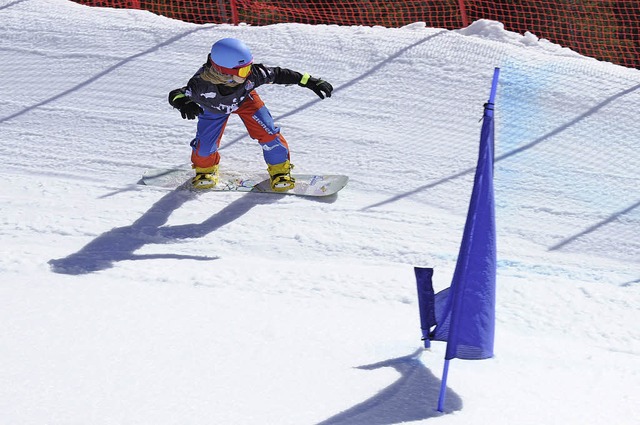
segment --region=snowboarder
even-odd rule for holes
[[[248,47],[240,40],[233,38],[224,38],[213,44],[206,63],[194,74],[185,87],[173,90],[169,94],[169,103],[181,113],[183,119],[191,120],[198,118],[196,135],[191,144],[192,149],[191,162],[196,174],[192,181],[193,188],[204,189],[214,187],[218,182],[218,166],[220,161],[219,146],[228,119],[232,113],[240,116],[251,138],[256,139],[261,146],[273,189],[277,191],[286,191],[294,188],[295,180],[291,175],[290,153],[287,142],[275,125],[272,116],[254,89],[264,84],[294,84],[311,89],[322,99],[330,97],[333,89],[332,85],[326,81],[285,68],[267,66],[253,62],[253,57]]]

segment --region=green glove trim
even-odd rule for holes
[[[304,73],[300,81],[300,85],[306,85],[310,78],[311,78],[310,74],[306,73]]]
[[[172,100],[172,102],[174,102],[178,99],[185,97],[187,96],[183,93],[179,93],[179,94],[175,96]]]

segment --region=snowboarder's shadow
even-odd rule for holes
[[[259,194],[248,193],[227,205],[221,210],[200,223],[171,226],[164,226],[173,212],[189,201],[194,200],[200,194],[187,190],[177,189],[164,196],[137,220],[130,225],[109,230],[96,238],[77,252],[66,257],[49,261],[52,271],[63,274],[80,275],[112,268],[115,262],[126,260],[170,259],[185,259],[205,261],[215,260],[219,257],[196,255],[172,254],[134,254],[146,244],[169,244],[179,240],[202,237],[239,218],[256,206],[273,203],[286,195],[274,195],[266,196]]]
[[[369,365],[359,366],[358,369],[373,370],[385,367],[392,367],[400,374],[400,378],[369,399],[316,425],[388,425],[437,417],[443,414],[436,410],[441,382],[420,360],[421,349],[410,355],[392,359]],[[456,393],[447,388],[445,410],[449,412],[462,410],[462,400]]]

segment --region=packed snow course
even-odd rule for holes
[[[0,178],[0,423],[16,425],[47,424],[258,424],[262,425],[339,424],[603,424],[630,425],[640,423],[637,399],[640,372],[640,71],[590,59],[530,34],[507,33],[499,22],[481,21],[456,32],[416,23],[399,29],[282,24],[264,27],[190,24],[135,10],[92,8],[61,0],[0,1]],[[335,89],[330,99],[321,100],[302,86],[266,86],[258,89],[290,145],[297,173],[349,174],[350,184],[336,196],[321,201],[278,195],[162,190],[137,185],[144,169],[187,165],[195,126],[167,104],[167,92],[183,85],[204,61],[212,43],[222,37],[239,37],[251,48],[257,62],[294,69],[331,81]],[[496,104],[495,188],[498,253],[495,358],[481,361],[452,360],[444,414],[435,411],[442,372],[445,343],[434,343],[431,351],[422,351],[413,266],[433,267],[436,290],[449,286],[458,255],[477,159],[482,114],[495,66],[501,69]],[[221,148],[223,170],[265,172],[261,151],[236,117],[231,117]]]

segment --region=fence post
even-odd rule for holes
[[[232,24],[237,26],[239,23],[239,19],[237,7],[236,0],[230,0],[231,14]]]
[[[462,20],[463,27],[467,27],[469,25],[468,18],[466,12],[465,4],[464,0],[458,0],[460,11],[460,13]]]

